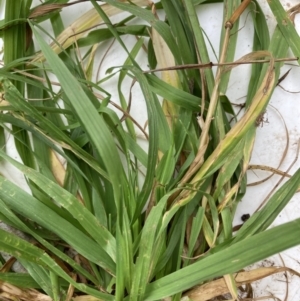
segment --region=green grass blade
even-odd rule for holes
[[[36,199],[25,192],[17,186],[0,176],[0,186],[1,184],[0,196],[5,203],[13,210],[27,218],[28,218],[36,222],[43,227],[52,231],[67,242],[79,252],[95,263],[114,274],[115,272],[115,264],[106,252],[96,243],[94,241],[46,206]]]
[[[0,88],[4,90],[7,100],[14,106],[17,111],[22,111],[26,113],[30,116],[35,118],[38,123],[39,121],[39,127],[31,123],[31,121],[18,114],[13,115],[18,118],[22,124],[23,122],[22,128],[30,131],[34,131],[36,135],[38,135],[40,139],[44,140],[48,140],[48,144],[57,152],[63,156],[67,156],[60,149],[56,147],[55,142],[59,145],[63,146],[64,148],[69,149],[74,153],[80,158],[87,163],[101,174],[104,178],[108,178],[107,172],[100,167],[98,162],[90,155],[81,148],[61,130],[54,124],[49,120],[42,115],[36,108],[27,103],[21,95],[16,89],[9,81],[2,77],[0,80],[1,83]],[[4,115],[3,113],[1,117],[3,122],[7,121],[13,117]],[[12,120],[11,122],[13,125],[14,123]],[[20,125],[16,122],[17,126]]]
[[[230,41],[226,52],[226,62],[230,62],[234,61],[235,54],[237,41],[238,37],[239,19],[233,24],[233,26],[231,29]],[[226,24],[226,22],[232,15],[235,10],[240,5],[241,1],[242,0],[225,0],[224,3],[224,7],[223,20],[222,24]],[[220,93],[225,94],[227,90],[228,85],[230,76],[231,72],[227,73],[222,76],[219,88]],[[225,32],[225,26],[222,26],[220,44],[222,48],[222,46],[224,42]],[[220,53],[219,57],[221,55],[221,51]]]
[[[185,8],[186,8],[189,19],[194,37],[195,44],[200,60],[201,63],[206,63],[210,62],[210,60],[208,52],[203,34],[197,14],[194,5],[191,0],[185,0],[184,3]],[[214,79],[213,74],[211,69],[205,69],[204,72],[208,90],[209,94],[211,94],[213,90],[214,84]]]
[[[172,86],[169,84],[163,81],[157,77],[152,75],[147,75],[147,78],[149,82],[152,91],[157,94],[170,101],[188,110],[197,111],[199,111],[199,105],[201,102],[201,98],[184,91]]]
[[[204,281],[235,272],[247,266],[265,258],[297,245],[300,243],[300,237],[297,232],[300,228],[300,219],[296,220],[255,235],[223,249],[216,253],[206,257],[191,265],[171,274],[148,285],[144,298],[145,301],[152,301],[168,297],[180,292],[188,289]],[[252,246],[261,246],[254,251]],[[278,237],[281,238],[279,242]]]
[[[7,282],[13,285],[23,288],[34,288],[39,289],[40,287],[36,282],[29,274],[21,273],[17,273],[13,272],[15,273],[0,273],[0,280],[4,282]]]
[[[116,236],[117,244],[117,262],[116,285],[116,300],[120,300],[120,301],[124,299],[124,288],[130,295],[131,291],[132,278],[134,269],[133,258],[133,246],[132,237],[128,215],[126,211],[126,207],[124,205],[122,215],[123,216],[119,216],[119,222],[121,226],[117,225],[117,232]]]
[[[293,176],[290,180],[289,180],[270,198],[265,206],[258,212],[253,215],[243,226],[237,233],[235,237],[235,241],[240,241],[246,237],[265,230],[270,226],[275,219],[287,204],[291,198],[296,192],[299,188],[300,176],[300,168]]]
[[[110,256],[114,261],[116,257],[116,244],[115,239],[107,229],[97,221],[97,219],[79,202],[77,198],[63,188],[58,185],[36,171],[32,169],[28,168],[14,160],[0,151],[0,156],[4,157],[5,159],[16,167],[21,171],[33,182],[43,191],[46,193],[69,212],[76,218],[85,229],[98,243]]]
[[[152,264],[154,259],[153,256],[154,250],[158,247],[155,244],[157,237],[157,232],[158,232],[162,217],[162,213],[165,207],[168,198],[165,198],[159,202],[157,206],[153,207],[149,215],[143,228],[140,245],[139,252],[135,266],[134,271],[131,290],[130,299],[132,301],[138,300],[136,301],[144,300],[144,294],[146,287],[147,283],[151,280],[150,277],[153,271],[154,267]]]
[[[22,265],[26,270],[39,285],[41,289],[45,291],[46,294],[53,298],[53,291],[51,286],[51,282],[49,276],[49,272],[46,271],[45,268],[32,262],[26,260],[20,259],[19,260]]]
[[[97,283],[97,280],[92,276],[78,264],[69,257],[59,250],[53,246],[53,245],[42,238],[35,232],[22,222],[7,206],[0,198],[1,212],[6,219],[5,222],[9,223],[14,227],[19,230],[30,235],[36,239],[43,246],[58,257],[59,258],[64,261],[68,264],[76,271],[94,283]]]
[[[288,14],[284,9],[282,5],[279,0],[273,0],[268,2],[269,5],[277,21],[277,24],[283,36],[296,57],[298,57],[298,63],[300,63],[299,55],[300,51],[300,38]]]
[[[26,47],[30,46],[26,43],[31,42],[30,38],[27,42],[26,40],[26,32],[29,34],[25,23],[20,23],[5,29],[3,34],[4,54],[4,64],[7,65],[14,61],[26,56]],[[30,145],[30,140],[27,132],[23,130],[18,127],[13,126],[13,132],[16,137],[15,141],[15,145],[18,152],[22,160],[27,166],[34,167],[35,163],[32,155],[32,151]],[[14,1],[6,1],[5,10],[5,23],[24,18],[27,18],[29,11],[29,7],[26,6],[31,1],[18,0]],[[23,81],[15,81],[14,84],[20,93],[24,96],[25,86]],[[19,65],[19,69],[24,69],[24,64]]]
[[[204,216],[204,211],[203,207],[200,207],[195,217],[193,217],[192,228],[191,227],[190,237],[188,243],[188,252],[187,256],[190,257],[194,256],[193,255],[193,253],[198,237],[199,237],[203,222]],[[187,262],[189,261],[188,259]]]
[[[75,281],[61,269],[57,263],[46,253],[42,250],[36,247],[32,244],[18,237],[13,234],[6,232],[0,228],[0,234],[1,238],[0,243],[0,250],[8,253],[17,258],[25,259],[32,262],[47,268],[66,280],[79,290],[106,301],[113,301],[114,297],[108,294],[103,293],[89,287],[83,284],[80,284]]]
[[[122,91],[121,86],[122,88],[122,83],[126,77],[128,71],[126,70],[121,70],[120,73],[118,81],[118,92],[121,105],[124,111],[128,111],[128,105],[125,97]],[[130,53],[130,57],[129,57],[125,60],[124,65],[126,65],[130,64],[132,58],[135,58],[138,54],[142,46],[144,41],[143,39],[139,39],[132,49]],[[128,118],[125,119],[125,120],[128,131],[135,140],[136,136],[134,128],[132,121]]]
[[[45,42],[33,26],[31,27],[49,64],[60,82],[61,86],[73,107],[74,110],[77,115],[80,122],[87,132],[92,142],[96,148],[99,154],[102,158],[105,165],[111,182],[114,188],[115,199],[116,204],[121,197],[121,190],[120,183],[123,187],[123,190],[127,185],[124,170],[112,136],[103,118],[103,116],[99,115],[96,109],[93,105],[81,86],[73,75]],[[100,127],[101,131],[98,130]]]

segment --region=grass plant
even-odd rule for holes
[[[49,0],[37,5],[31,0],[0,1],[5,10],[4,19],[0,21],[0,30],[4,45],[4,59],[0,72],[1,103],[0,122],[1,159],[19,170],[25,176],[29,191],[0,175],[0,221],[26,234],[23,238],[0,228],[0,251],[12,255],[11,260],[2,262],[0,277],[0,300],[51,300],[104,301],[209,300],[230,292],[232,299],[238,299],[242,285],[283,270],[276,267],[247,272],[240,270],[249,265],[300,243],[300,219],[267,229],[300,187],[300,170],[296,171],[268,200],[265,206],[253,215],[236,232],[232,225],[236,207],[246,191],[246,177],[258,122],[266,108],[279,79],[281,66],[289,59],[299,62],[300,40],[293,23],[293,18],[300,8],[299,4],[286,13],[279,0],[267,1],[278,23],[271,37],[264,16],[257,0],[223,0],[224,11],[217,62],[211,63],[208,51],[209,46],[196,11],[215,0],[162,0],[155,3],[144,0],[119,1],[113,0],[100,1],[90,0],[92,10],[84,14],[68,27],[64,28],[61,11],[85,1]],[[252,64],[244,114],[238,118],[226,94],[231,73],[241,64]],[[241,14],[250,13],[253,23],[253,51],[234,61]],[[97,53],[104,53],[111,39],[127,57],[121,67],[112,63],[106,75],[98,81],[95,75],[98,62]],[[141,126],[130,112],[134,102],[132,91],[137,87],[141,90],[147,113],[147,123]],[[8,134],[13,138],[22,163],[10,157],[6,144]],[[105,87],[112,81],[119,97],[117,104]],[[15,259],[26,269],[27,273],[17,273],[10,269]],[[141,54],[148,63],[148,69],[142,69],[138,58]],[[127,35],[135,38],[134,45],[127,45],[124,39]],[[45,30],[44,21],[50,22],[53,34]],[[125,16],[115,21],[114,16],[126,11]],[[129,82],[129,97],[123,89]],[[288,58],[289,47],[296,58]],[[141,144],[141,134],[147,146]],[[158,17],[163,10],[165,19]]]

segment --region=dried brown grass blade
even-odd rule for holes
[[[195,301],[205,301],[229,293],[229,289],[226,282],[223,277],[222,278],[212,281],[200,286],[193,289],[184,294],[184,297],[187,297]],[[233,274],[237,287],[254,282],[272,275],[282,272],[289,272],[296,275],[300,278],[300,274],[296,271],[292,269],[285,267],[264,267],[253,270],[249,271],[245,271]]]
[[[90,1],[88,0],[77,0],[79,1],[74,1],[70,3],[64,3],[56,4],[58,3],[44,4],[40,5],[33,9],[31,13],[28,18],[31,19],[37,18],[53,12],[60,10],[65,7],[72,6],[72,5],[80,3]]]
[[[88,33],[88,31],[98,25],[100,25],[103,20],[95,9],[91,9],[91,10],[84,14],[69,26],[56,38],[55,42],[52,42],[50,45],[53,51],[57,54],[61,53],[62,49],[66,49],[75,42],[75,41],[84,36]],[[108,17],[116,15],[122,12],[121,10],[108,4],[103,4],[101,7]],[[28,63],[31,64],[39,62],[40,63],[45,61],[45,56],[41,53],[39,53]],[[139,6],[147,6],[150,2],[147,0],[132,0],[132,4],[133,3]],[[124,0],[120,2],[125,2]]]
[[[33,289],[25,289],[19,288],[6,282],[4,282],[0,281],[0,299],[3,300],[14,300],[33,301],[31,300],[40,301],[52,301],[52,298]]]
[[[228,26],[231,28],[232,28],[234,24],[244,11],[252,1],[253,0],[244,0],[238,7],[234,12],[228,21],[226,22],[225,27]]]
[[[51,149],[50,154],[50,159],[52,172],[57,182],[60,186],[63,186],[65,177],[65,173],[66,173],[65,169],[63,165],[59,159],[57,154]]]
[[[34,19],[48,14],[54,12],[63,8],[75,4],[73,3],[58,4],[52,3],[54,4],[48,4],[39,6],[34,9],[31,13],[28,18],[30,19]]]
[[[157,31],[156,29],[152,27],[151,36],[153,43],[153,47],[157,61],[158,67],[164,69],[170,66],[175,66],[175,60],[173,54],[168,46],[165,41]],[[171,129],[173,121],[177,118],[178,112],[178,106],[171,102],[166,99],[164,99],[162,104],[162,108],[167,120],[169,126]],[[180,87],[180,83],[177,71],[167,70],[161,71],[161,79],[165,82],[176,88]],[[152,9],[153,14],[158,18],[155,10],[155,6],[153,4]]]

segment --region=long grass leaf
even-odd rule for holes
[[[56,262],[46,253],[42,250],[39,249],[32,244],[12,234],[0,229],[1,240],[0,243],[0,250],[8,253],[18,258],[23,258],[40,265],[46,267],[54,272],[61,277],[65,279],[75,287],[81,291],[106,301],[112,301],[114,300],[113,296],[98,291],[87,286],[83,284],[79,284],[71,278],[68,274],[64,272]]]
[[[4,282],[7,282],[13,285],[23,288],[40,288],[39,286],[29,274],[12,272],[10,273],[0,273],[0,280]]]
[[[167,201],[167,197],[163,197],[165,198],[159,202],[157,206],[153,207],[147,219],[142,233],[139,252],[135,266],[134,271],[131,290],[130,300],[144,300],[144,294],[146,286],[149,281],[154,268],[153,263],[154,258],[153,257],[154,250],[158,247],[155,243],[157,238],[157,233],[160,226],[162,217],[162,213],[165,207]]]
[[[53,246],[53,245],[42,238],[35,232],[22,222],[7,206],[0,198],[1,212],[7,219],[6,223],[7,222],[8,222],[16,228],[23,232],[28,234],[35,238],[39,243],[62,260],[68,264],[76,271],[94,283],[97,283],[97,280],[78,264],[65,254]]]
[[[2,177],[0,177],[0,184],[1,188],[0,192],[0,196],[5,203],[13,210],[22,215],[36,222],[43,227],[52,231],[55,233],[71,245],[89,259],[97,264],[110,271],[114,274],[115,272],[115,265],[113,261],[101,247],[90,238],[64,219],[62,218],[53,211],[36,199],[28,194],[20,188]]]
[[[60,205],[62,206],[75,217],[86,230],[99,244],[111,257],[114,261],[116,257],[116,243],[114,238],[108,230],[104,226],[100,224],[94,216],[70,193],[61,187],[57,184],[51,181],[33,169],[27,168],[23,165],[12,159],[1,151],[0,150],[0,155],[20,170],[42,190],[48,194],[52,198]]]
[[[282,5],[279,0],[268,1],[268,3],[277,21],[278,26],[283,36],[293,52],[297,58],[300,52],[300,38],[288,14],[284,9]],[[298,63],[300,62],[298,57]]]
[[[73,107],[82,125],[86,130],[97,150],[104,161],[111,182],[114,188],[114,194],[117,201],[121,196],[121,190],[120,183],[126,187],[126,181],[123,167],[112,136],[102,116],[97,113],[97,111],[85,93],[82,87],[73,75],[45,42],[33,26],[32,28],[44,54],[60,82],[62,87]],[[98,128],[102,129],[99,132]]]
[[[235,237],[235,241],[240,241],[246,237],[265,230],[269,227],[278,215],[283,209],[287,204],[291,198],[299,188],[300,176],[300,170],[298,170],[289,181],[288,181],[272,196],[264,207],[260,211],[255,213],[243,226],[238,232]]]

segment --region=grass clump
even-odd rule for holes
[[[224,11],[219,58],[214,76],[204,35],[195,10],[212,1],[164,0],[154,4],[144,0],[120,1],[107,0],[102,5],[92,0],[93,9],[74,22],[70,27],[64,28],[59,10],[78,2],[48,1],[33,8],[31,0],[5,1],[5,15],[1,23],[1,32],[4,43],[4,64],[0,72],[2,107],[0,115],[2,146],[1,157],[23,173],[27,181],[30,193],[2,176],[0,180],[0,220],[28,235],[30,242],[1,229],[0,250],[15,257],[29,273],[11,273],[9,264],[4,262],[0,276],[2,297],[7,299],[38,300],[158,300],[170,297],[174,300],[185,298],[199,299],[195,286],[209,283],[222,287],[214,281],[225,281],[227,286],[204,300],[230,292],[233,298],[238,298],[238,287],[253,278],[253,274],[234,274],[248,265],[300,243],[299,235],[293,230],[300,222],[296,220],[272,229],[266,230],[298,189],[300,178],[299,170],[270,198],[265,207],[248,219],[234,235],[232,222],[236,206],[246,192],[246,173],[251,155],[258,120],[267,107],[289,48],[296,54],[300,49],[300,44],[289,13],[284,11],[278,0],[268,3],[279,22],[271,38],[262,12],[257,1],[224,0]],[[237,118],[226,93],[232,68],[245,63],[252,64],[244,115],[232,125],[228,120]],[[112,38],[128,56],[122,67],[112,65],[106,76],[99,81],[93,78],[96,50]],[[248,6],[253,19],[254,33],[253,51],[234,62],[240,16]],[[131,91],[138,85],[145,100],[147,115],[146,127],[141,126],[131,114]],[[22,164],[5,153],[5,132],[13,136]],[[117,77],[119,104],[114,103],[104,85]],[[50,20],[55,38],[50,46],[42,35],[46,33],[41,21]],[[149,70],[142,69],[137,58],[142,53],[148,59]],[[124,36],[134,36],[137,42],[129,48],[123,41]],[[110,18],[121,12],[127,12],[127,16],[113,24]],[[123,91],[125,80],[130,82],[129,97]],[[139,134],[147,141],[147,151],[140,145]],[[166,15],[164,22],[156,15],[162,9]],[[79,55],[81,47],[89,47],[84,55]],[[36,54],[35,43],[42,50]],[[54,73],[58,81],[50,81]],[[275,268],[262,276],[276,272]]]

